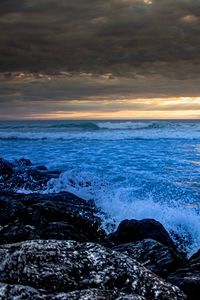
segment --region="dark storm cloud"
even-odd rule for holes
[[[180,110],[183,105],[185,110],[199,110],[199,103],[192,100],[189,106],[181,104],[165,105],[152,102],[148,105],[142,102],[138,104],[136,100],[140,98],[199,97],[200,90],[200,0],[70,0],[0,0],[0,7],[0,118],[26,117],[39,114],[52,113],[56,111],[63,111],[68,114],[73,111],[83,112],[95,110],[108,111],[131,110]],[[15,76],[16,72],[21,72],[26,75]],[[48,74],[49,78],[40,77],[41,74]],[[5,71],[5,78],[1,73]],[[135,99],[134,104],[130,99]],[[85,100],[91,101],[86,104]]]
[[[200,1],[190,0],[154,0],[150,1],[132,0],[40,0],[3,0],[0,4],[0,64],[3,71],[13,70],[42,71],[50,72],[62,69],[72,72],[90,72],[96,74],[102,74],[109,71],[116,76],[122,76],[134,78],[136,74],[159,74],[168,78],[186,79],[198,77],[200,69]]]

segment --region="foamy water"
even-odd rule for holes
[[[199,204],[200,198],[200,122],[150,121],[92,121],[88,122],[64,121],[40,121],[30,122],[0,122],[0,156],[12,160],[23,157],[29,158],[35,163],[47,165],[50,169],[59,169],[63,171],[59,179],[51,180],[46,188],[45,193],[65,191],[70,191],[87,200],[92,199],[108,215],[104,222],[105,227],[109,222],[113,222],[116,227],[122,219],[131,219],[154,218],[161,222],[172,235],[178,234],[184,241],[189,255],[200,248],[200,208]]]

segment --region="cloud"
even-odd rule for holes
[[[44,71],[49,72],[61,69],[73,72],[91,72],[95,74],[101,74],[109,72],[117,76],[133,77],[137,74],[161,74],[167,77],[173,77],[182,79],[196,77],[199,70],[200,20],[199,22],[200,2],[191,0],[154,0],[150,1],[134,0],[78,0],[74,1],[66,0],[42,0],[32,0],[24,1],[5,0],[0,2],[0,34],[1,38],[0,61],[3,70],[13,70]]]
[[[107,101],[111,101],[113,111],[117,107],[119,101],[142,98],[152,98],[187,97],[200,96],[200,1],[192,0],[61,0],[20,0],[1,0],[0,5],[0,72],[11,72],[21,71],[25,73],[50,74],[51,80],[38,78],[21,79],[9,78],[0,80],[0,109],[2,114],[9,116],[28,114],[34,114],[63,110],[67,113],[70,105],[78,111],[89,109],[93,101],[101,101],[102,105]],[[66,76],[59,77],[60,71],[66,72]],[[72,101],[80,101],[78,106]],[[85,100],[90,101],[90,104],[86,105]],[[198,109],[196,103],[192,109]],[[171,107],[168,103],[169,110],[176,107]],[[60,105],[64,99],[65,105]],[[156,109],[151,102],[152,108]]]

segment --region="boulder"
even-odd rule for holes
[[[27,167],[32,166],[33,165],[29,159],[22,158],[20,159],[15,161],[14,163],[16,166]]]
[[[45,290],[46,294],[66,293],[73,292],[75,297],[67,299],[80,299],[80,290],[89,290],[87,293],[91,294],[91,289],[99,289],[105,295],[105,291],[113,291],[130,295],[137,295],[149,300],[184,300],[186,298],[182,291],[161,279],[149,271],[131,258],[123,254],[116,252],[94,243],[79,243],[74,241],[39,240],[35,241],[28,241],[15,244],[0,245],[0,282],[12,285],[25,285],[37,290]],[[51,298],[54,299],[63,299],[61,298]]]
[[[186,267],[176,270],[174,273],[170,274],[167,280],[179,287],[184,291],[188,298],[186,299],[191,300],[197,300],[199,299],[200,291],[200,250],[192,256],[189,261]]]
[[[12,164],[5,160],[1,158],[0,159],[0,177],[1,175],[3,179],[6,179],[10,177],[14,172]]]
[[[196,264],[200,264],[200,248],[198,251],[191,256],[189,262],[191,265]]]
[[[67,293],[57,294],[54,299],[53,297],[52,299],[61,300],[97,300],[95,299],[102,300],[147,300],[143,297],[135,294],[128,294],[116,291],[110,290],[90,289],[86,289],[88,290],[79,290]]]
[[[165,278],[172,272],[181,267],[186,263],[182,256],[175,251],[171,248],[167,247],[156,241],[151,239],[145,239],[137,242],[119,245],[111,249],[128,255],[139,262],[148,269],[161,277]]]
[[[11,163],[1,158],[0,161],[0,189],[8,191],[17,191],[20,189],[35,191],[39,191],[43,189],[47,186],[48,181],[53,178],[57,178],[62,173],[59,171],[52,171],[48,170],[45,166],[34,166],[29,159],[22,158]]]
[[[88,202],[70,193],[50,194],[29,194],[27,195],[4,192],[0,192],[0,218],[1,232],[0,243],[9,243],[22,241],[32,239],[72,239],[78,241],[87,241],[100,242],[107,235],[101,227],[101,221],[100,217],[97,217],[98,210],[92,202]]]
[[[145,298],[137,295],[132,294],[130,295],[123,293],[115,291],[103,290],[97,289],[79,290],[67,293],[61,293],[49,294],[47,295],[43,289],[37,290],[29,286],[17,285],[13,285],[0,283],[0,299],[5,300],[11,300],[15,299],[22,300],[49,300],[89,300],[93,299],[106,300],[145,300]]]
[[[108,236],[105,241],[105,244],[112,245],[117,245],[139,241],[146,239],[153,239],[168,247],[173,248],[175,248],[175,246],[167,231],[165,229],[162,224],[157,221],[153,219],[149,219],[137,220],[133,219],[131,220],[125,220],[120,223],[116,231]]]
[[[17,222],[13,224],[9,224],[4,226],[0,226],[0,244],[13,243],[15,243],[19,241],[23,241],[27,240],[38,239],[41,237],[40,232],[33,226],[22,223]]]

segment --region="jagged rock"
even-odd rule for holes
[[[31,166],[33,165],[29,159],[22,158],[20,159],[15,161],[15,165],[20,166],[26,167]]]
[[[180,287],[186,294],[188,298],[186,299],[191,300],[197,300],[199,299],[200,291],[200,249],[198,252],[193,255],[190,259],[188,264],[185,268],[179,269],[173,273],[169,275],[168,280],[172,283]]]
[[[16,242],[28,239],[38,238],[43,239],[71,239],[79,241],[101,241],[106,235],[101,226],[101,219],[96,216],[98,212],[94,204],[81,199],[70,193],[50,194],[31,194],[27,195],[4,192],[0,192],[0,222],[2,235],[0,239],[0,243]]]
[[[44,166],[34,166],[29,159],[22,158],[21,159],[14,161],[12,164],[6,160],[0,159],[0,176],[3,176],[0,180],[0,187],[2,190],[13,191],[17,191],[20,189],[24,189],[34,191],[39,191],[43,189],[47,186],[48,181],[53,178],[57,178],[61,172],[59,171],[50,171]]]
[[[41,238],[41,236],[38,230],[33,226],[22,223],[17,222],[14,224],[9,224],[4,226],[0,226],[0,244],[9,243],[11,242],[14,243],[21,241],[37,239]]]
[[[0,300],[13,300],[17,299],[18,300],[41,300],[46,299],[42,291],[39,291],[29,286],[17,285],[12,285],[8,284],[0,283]]]
[[[42,189],[46,187],[47,183],[50,179],[58,177],[50,172],[36,168],[30,168],[28,169],[19,169],[15,171],[15,172],[9,179],[5,184],[5,188],[9,188],[9,190],[13,190],[24,189],[33,191],[37,191]]]
[[[115,291],[108,291],[96,289],[80,290],[75,291],[67,293],[47,294],[45,290],[37,290],[29,286],[16,285],[12,285],[0,283],[0,300],[11,300],[15,299],[22,300],[75,300],[91,300],[95,299],[104,300],[145,300],[145,298],[134,294],[130,295],[122,293]]]
[[[165,278],[165,277],[178,268],[184,265],[185,261],[176,251],[154,240],[150,239],[145,239],[137,242],[119,245],[114,247],[113,250],[123,253],[128,255],[139,262],[148,269],[160,276]]]
[[[97,244],[89,243],[80,243],[72,241],[40,240],[36,241],[29,241],[16,244],[4,245],[0,245],[0,282],[11,284],[29,285],[35,289],[44,289],[48,294],[67,293],[77,290],[92,289],[99,289],[105,291],[116,291],[128,294],[136,294],[150,300],[160,299],[161,300],[182,300],[186,299],[183,293],[176,287],[162,280],[131,258],[123,254],[111,250]]]
[[[46,166],[36,166],[36,169],[41,170],[43,171],[48,170]]]
[[[200,249],[190,257],[190,261],[189,259],[190,264],[200,264]]]
[[[149,219],[137,220],[134,219],[130,220],[125,220],[120,223],[117,230],[113,233],[112,233],[106,238],[105,243],[106,245],[106,243],[111,246],[112,245],[117,245],[139,241],[146,239],[153,239],[168,247],[175,248],[175,246],[167,231],[165,229],[162,224],[157,221],[153,219]]]
[[[130,294],[129,295],[121,292],[115,291],[104,290],[96,289],[89,289],[87,290],[83,290],[75,291],[65,294],[66,293],[60,294],[59,294],[53,299],[60,300],[96,300],[94,299],[103,300],[147,300],[143,297],[138,295]]]
[[[3,179],[6,179],[10,177],[14,172],[12,164],[5,160],[1,158],[0,159],[0,177],[1,175]]]
[[[71,225],[67,222],[49,222],[43,229],[40,234],[41,239],[47,239],[66,240],[73,240],[81,242],[85,242],[89,241],[85,236],[78,231],[75,227]]]

